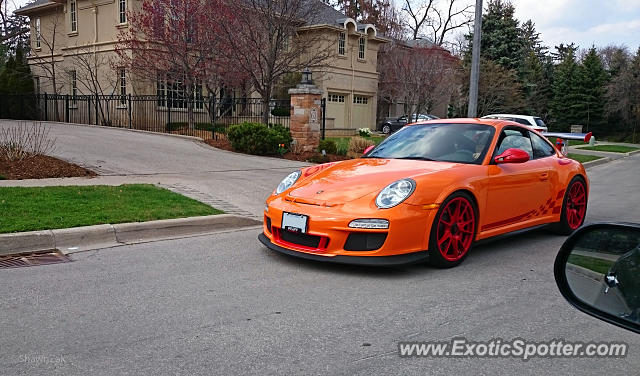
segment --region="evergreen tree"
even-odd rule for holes
[[[518,20],[514,16],[515,9],[513,5],[508,2],[501,0],[490,0],[488,6],[487,12],[483,15],[482,26],[481,57],[491,61],[508,69],[513,69],[517,71],[521,68],[525,44],[522,38]],[[472,49],[473,34],[466,36],[469,40],[469,45],[466,55],[466,60],[470,62],[470,57]]]
[[[592,47],[585,56],[583,60],[581,69],[583,73],[578,77],[582,80],[580,83],[580,91],[583,97],[581,103],[581,109],[583,120],[582,124],[586,125],[586,131],[598,131],[607,133],[605,126],[605,96],[606,86],[608,82],[608,75],[604,68],[602,61],[596,51],[595,47]]]
[[[3,96],[0,111],[0,117],[6,117],[16,119],[31,119],[35,114],[35,105],[34,98],[27,94],[33,94],[34,90],[34,84],[32,75],[21,47],[17,47],[15,56],[10,56],[3,68],[0,71],[0,95]]]
[[[562,44],[556,47],[557,52],[553,55],[557,58],[562,57],[561,62],[555,66],[552,88],[553,96],[550,104],[550,108],[553,118],[552,127],[556,130],[568,131],[571,124],[582,124],[581,111],[581,102],[583,98],[580,92],[581,75],[583,74],[578,63],[576,62],[575,53],[577,49],[573,44],[566,46]]]

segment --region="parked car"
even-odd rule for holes
[[[597,223],[582,227],[564,242],[555,260],[554,271],[556,282],[563,296],[575,307],[592,316],[640,334],[640,225],[629,223]]]
[[[398,130],[408,124],[419,121],[424,121],[438,119],[438,117],[434,115],[426,114],[414,114],[410,117],[407,115],[403,115],[399,117],[393,117],[385,118],[384,121],[379,124],[378,130],[385,134],[389,134],[394,132]]]
[[[581,164],[560,154],[550,141],[522,125],[487,119],[446,119],[408,125],[387,138],[376,147],[366,151],[362,158],[307,167],[295,171],[284,178],[265,203],[263,232],[258,239],[268,248],[285,254],[319,261],[371,265],[394,265],[428,260],[437,267],[452,267],[462,262],[476,241],[518,230],[549,224],[559,233],[568,234],[580,227],[585,219],[589,184],[585,169]]]
[[[548,128],[544,122],[540,117],[526,115],[508,114],[492,114],[481,117],[481,118],[508,120],[516,122],[532,128],[540,132],[547,132]]]

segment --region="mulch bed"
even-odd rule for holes
[[[68,177],[84,177],[82,176],[93,177],[98,175],[94,172],[79,166],[53,157],[40,155],[31,157],[18,161],[9,161],[0,157],[0,175],[6,179],[12,180],[29,179],[57,178]]]
[[[310,162],[319,163],[340,161],[344,160],[353,159],[348,157],[340,155],[327,155],[326,158],[321,158],[321,154],[317,152],[307,152],[296,154],[292,152],[288,152],[282,156],[282,158],[295,161]],[[228,139],[223,135],[219,135],[217,140],[212,139],[208,139],[204,140],[205,143],[216,148],[229,151],[234,151]]]

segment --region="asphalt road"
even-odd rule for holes
[[[349,375],[434,374],[473,375],[485,374],[524,375],[636,375],[640,367],[640,336],[587,316],[571,307],[560,295],[553,280],[552,267],[555,255],[565,238],[540,230],[476,247],[461,266],[444,271],[424,265],[378,269],[324,264],[305,261],[272,253],[258,243],[256,229],[128,246],[72,254],[72,263],[0,271],[0,374],[15,375],[49,374],[56,375],[144,375],[321,374]],[[448,340],[461,335],[472,341],[485,341],[498,337],[508,340],[519,337],[536,342],[562,338],[568,341],[623,341],[629,344],[629,355],[623,359],[533,359],[526,362],[518,359],[436,358],[400,358],[397,354],[398,341]],[[588,170],[592,187],[587,221],[612,220],[640,221],[639,191],[640,154]]]

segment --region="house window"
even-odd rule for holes
[[[340,32],[339,34],[338,41],[338,54],[342,56],[344,56],[346,53],[346,35],[344,32]]]
[[[193,87],[193,93],[188,95],[184,84],[182,80],[167,81],[165,80],[159,79],[157,83],[157,94],[158,98],[157,103],[159,107],[178,108],[188,108],[188,103],[191,101],[193,109],[204,109],[203,92],[202,84],[195,84]]]
[[[358,58],[361,59],[365,59],[365,52],[366,42],[364,37],[360,37],[359,40],[359,47]]]
[[[40,48],[41,46],[41,22],[40,18],[36,18],[35,23],[35,46],[36,48]]]
[[[337,94],[329,94],[328,97],[329,102],[345,103],[345,95]]]
[[[125,106],[127,102],[127,97],[126,74],[126,70],[122,68],[120,69],[119,70],[119,82],[120,104],[124,106]]]
[[[123,24],[127,22],[126,13],[126,0],[119,0],[119,21],[122,25]]]
[[[368,97],[355,95],[353,98],[353,103],[356,104],[364,104],[364,105],[368,104]]]
[[[78,93],[77,80],[77,74],[75,70],[71,70],[70,73],[71,89],[72,103],[77,106],[77,97]]]
[[[71,31],[73,32],[77,32],[77,5],[75,0],[70,1],[70,21]]]

